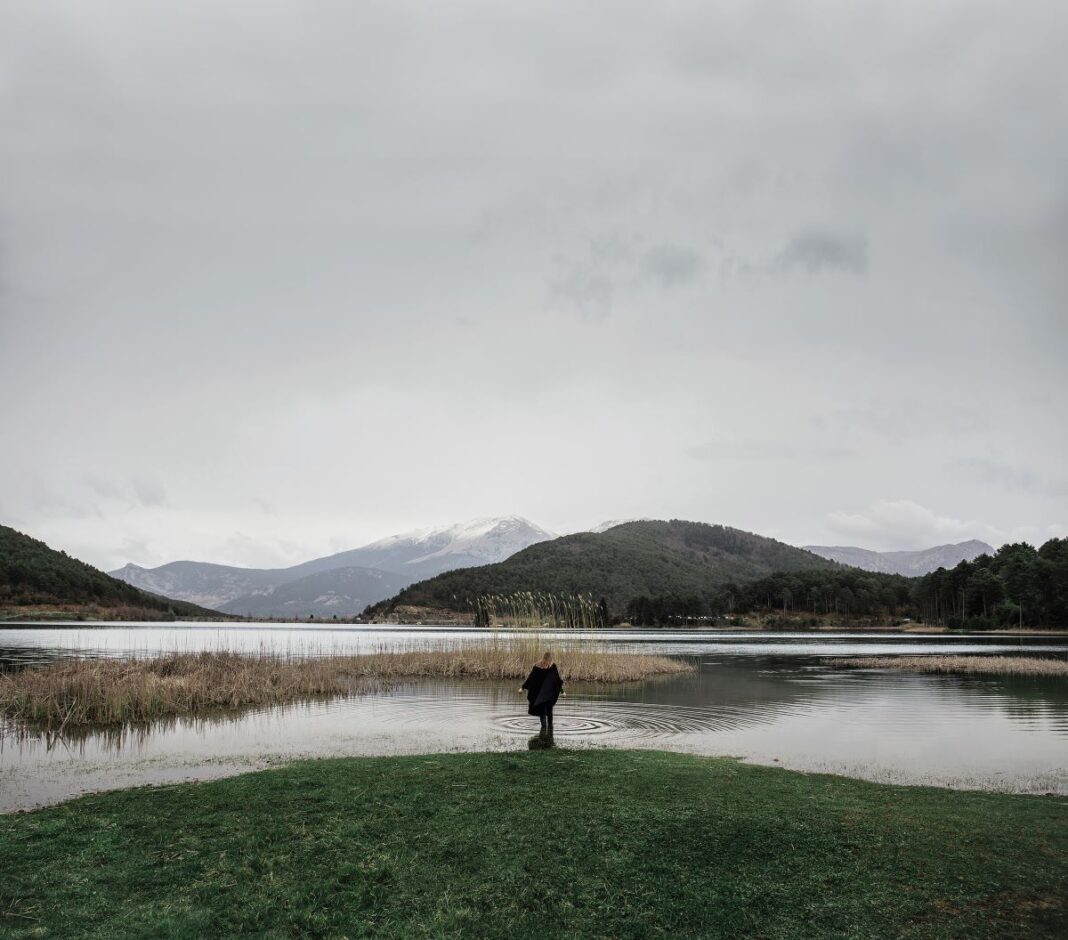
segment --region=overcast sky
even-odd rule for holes
[[[720,522],[790,541],[909,549],[976,536],[992,542],[1068,534],[1068,94],[1068,3],[1046,2],[535,3],[6,1],[0,21],[0,520],[103,567],[191,558],[247,565],[283,565],[419,526],[515,512],[559,533],[635,515]]]

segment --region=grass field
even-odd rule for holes
[[[880,785],[662,752],[557,751],[346,759],[302,763],[216,782],[108,793],[28,814],[0,817],[0,934],[6,937],[599,937],[924,938],[1064,937],[1067,929],[1068,809],[1064,799],[998,795]]]

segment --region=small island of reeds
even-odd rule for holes
[[[835,665],[847,668],[882,669],[941,674],[963,674],[1048,677],[1068,677],[1068,660],[1022,656],[998,656],[922,655],[918,656],[894,656],[851,658],[836,660]]]
[[[0,715],[17,723],[47,730],[91,726],[115,726],[229,708],[240,708],[346,696],[377,690],[394,680],[426,678],[511,680],[525,678],[538,654],[530,641],[515,643],[491,641],[483,644],[341,655],[293,656],[268,652],[246,653],[219,651],[168,654],[152,658],[83,659],[61,661],[0,676]],[[566,681],[609,683],[634,681],[693,670],[690,664],[662,656],[577,648],[562,653],[559,665]]]

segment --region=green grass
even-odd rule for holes
[[[1065,800],[886,786],[662,752],[554,751],[315,761],[215,782],[108,793],[28,814],[0,817],[0,935],[14,937],[539,937],[1064,937],[1068,880],[1068,815]]]

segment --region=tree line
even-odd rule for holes
[[[911,580],[902,576],[874,573],[844,567],[837,569],[774,573],[752,581],[728,584],[713,592],[704,594],[645,596],[634,597],[626,606],[625,618],[636,625],[672,624],[692,620],[741,615],[758,611],[777,611],[784,615],[808,614],[814,617],[829,615],[860,617],[880,616],[907,617],[911,615]]]
[[[745,583],[730,583],[713,592],[635,596],[627,603],[622,618],[640,626],[681,623],[760,612],[779,612],[785,617],[791,615],[917,619],[954,628],[983,629],[1013,626],[1068,626],[1068,539],[1051,539],[1037,549],[1026,543],[1007,544],[992,555],[981,555],[950,570],[943,568],[917,578],[868,572],[847,567],[836,570],[779,572]]]
[[[950,571],[942,568],[915,580],[913,599],[918,614],[928,621],[942,623],[948,626],[978,629],[1013,626],[1047,627],[1068,625],[1068,538],[1049,540],[1037,549],[1026,543],[1005,544],[992,555],[980,555],[971,562],[963,561]]]

